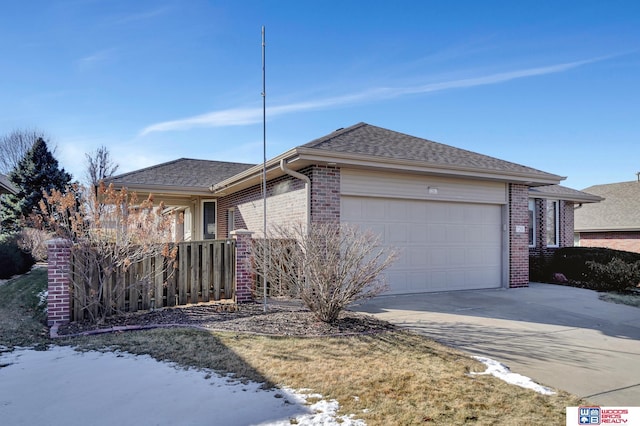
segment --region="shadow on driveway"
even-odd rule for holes
[[[369,313],[398,325],[417,332],[444,344],[475,354],[495,359],[507,365],[515,372],[526,375],[543,384],[566,390],[602,405],[634,406],[640,401],[640,309],[601,301],[595,291],[555,285],[532,283],[529,288],[519,289],[469,291],[391,296],[382,296],[352,308],[357,311]]]

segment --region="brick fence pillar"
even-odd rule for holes
[[[235,295],[237,303],[244,303],[253,301],[252,292],[253,279],[251,269],[251,260],[252,238],[253,232],[241,229],[230,232],[231,237],[236,241],[236,256],[235,265],[236,269],[235,278]]]
[[[71,249],[72,245],[71,241],[63,239],[55,239],[47,241],[48,257],[48,288],[47,305],[48,325],[51,326],[68,323],[70,319],[71,298],[70,275]]]

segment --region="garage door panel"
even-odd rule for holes
[[[342,196],[342,221],[359,225],[362,229],[369,229],[381,236],[384,244],[395,247],[399,252],[398,260],[384,273],[391,286],[389,293],[404,293],[500,287],[502,276],[502,222],[500,205],[374,198],[351,196]]]

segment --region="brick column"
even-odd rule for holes
[[[70,321],[71,295],[70,267],[71,257],[71,249],[72,245],[71,241],[63,239],[54,239],[47,242],[48,256],[48,288],[47,305],[48,325],[51,326],[68,323]]]
[[[243,229],[230,232],[231,237],[236,241],[236,256],[235,265],[236,269],[235,276],[235,295],[236,303],[244,303],[253,301],[252,292],[253,279],[251,271],[251,258],[252,238],[253,232]]]
[[[529,279],[529,259],[528,236],[528,186],[519,184],[509,184],[509,287],[528,287]]]
[[[331,222],[340,223],[340,168],[329,166],[319,166],[317,165],[312,167],[310,172],[311,182],[311,223]]]

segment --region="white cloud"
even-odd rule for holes
[[[110,60],[114,57],[116,50],[115,48],[108,48],[93,53],[77,60],[77,65],[80,70],[83,71],[90,69],[102,63],[106,62]]]
[[[133,22],[150,19],[160,15],[166,14],[171,8],[167,6],[163,6],[155,9],[143,12],[130,14],[119,18],[113,22],[117,24],[121,24]]]
[[[516,79],[558,73],[608,58],[601,57],[586,60],[570,62],[543,67],[537,67],[477,77],[447,81],[416,86],[400,87],[381,87],[343,96],[327,98],[314,101],[294,103],[267,108],[267,118],[291,113],[329,108],[393,98],[410,95],[421,94],[459,88],[467,88],[500,83]],[[250,108],[235,108],[211,112],[191,117],[157,123],[147,126],[140,132],[141,136],[155,132],[161,132],[183,130],[199,127],[223,127],[254,124],[262,121],[262,108],[258,107]]]

